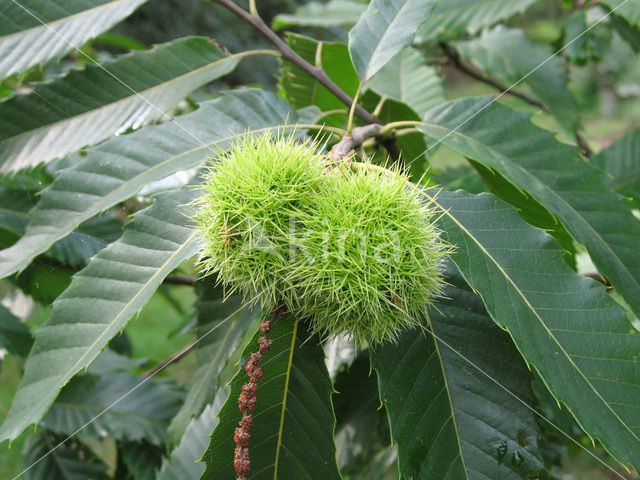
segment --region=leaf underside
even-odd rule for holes
[[[54,303],[51,316],[37,332],[35,342],[25,366],[25,371],[11,408],[0,429],[0,441],[15,438],[32,423],[37,423],[45,414],[63,386],[78,372],[89,365],[111,338],[124,328],[130,318],[142,308],[165,277],[182,262],[195,254],[200,246],[199,238],[185,214],[184,205],[194,197],[194,192],[186,189],[180,192],[158,195],[153,206],[136,215],[134,220],[128,224],[122,237],[94,257],[87,267],[74,276],[71,284]]]
[[[0,252],[0,278],[22,270],[39,254],[45,252],[55,241],[68,235],[83,222],[133,196],[144,186],[179,171],[198,166],[221,150],[228,148],[233,141],[242,137],[250,129],[257,134],[281,130],[285,125],[294,126],[297,119],[295,112],[283,101],[270,93],[252,89],[243,89],[224,94],[221,98],[201,104],[198,110],[161,125],[145,127],[136,132],[118,137],[88,149],[86,158],[73,167],[63,170],[51,186],[41,193],[41,200],[30,214],[31,219],[24,236],[13,246]],[[185,135],[186,130],[194,136]]]
[[[39,164],[74,151],[86,145],[91,145],[114,133],[124,132],[129,128],[137,128],[147,122],[160,118],[193,90],[232,71],[241,59],[237,56],[224,54],[207,39],[200,37],[187,37],[143,51],[117,57],[114,61],[98,65],[89,64],[84,70],[72,71],[67,75],[52,82],[36,86],[32,94],[18,95],[0,104],[0,171],[10,172]]]
[[[14,73],[21,73],[34,66],[44,64],[50,60],[59,58],[75,48],[81,47],[88,41],[125,18],[147,0],[24,0],[17,2],[7,0],[0,3],[0,78],[4,78]]]

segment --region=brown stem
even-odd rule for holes
[[[464,63],[458,53],[445,42],[440,42],[439,44],[445,55],[457,69],[475,79],[492,86],[502,93],[507,93],[513,96],[520,98],[528,103],[546,111],[548,110],[545,104],[527,95],[515,90],[507,88],[494,78],[480,72]]]
[[[240,18],[254,27],[280,50],[283,59],[294,64],[311,76],[324,86],[349,108],[353,103],[353,99],[328,77],[324,70],[312,65],[304,59],[296,52],[284,41],[259,17],[255,16],[238,6],[230,0],[210,0],[213,2],[225,7]],[[380,123],[378,119],[357,104],[355,112],[357,116],[369,124],[374,123]]]
[[[447,58],[458,70],[473,78],[489,85],[493,87],[504,94],[508,94],[521,99],[530,104],[549,113],[549,109],[546,104],[530,96],[513,89],[505,86],[496,79],[488,75],[483,74],[474,68],[464,63],[458,53],[445,42],[440,42],[439,45]],[[577,144],[582,150],[584,155],[588,157],[592,155],[592,151],[584,138],[575,128],[573,132]]]
[[[346,134],[338,143],[333,146],[329,154],[332,166],[339,163],[349,156],[350,152],[358,148],[369,138],[375,138],[377,142],[383,145],[388,151],[390,156],[394,161],[399,160],[400,154],[395,141],[395,135],[392,133],[380,134],[382,127],[378,124],[371,124],[364,126],[356,127],[352,129],[351,133]]]

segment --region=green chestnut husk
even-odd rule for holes
[[[228,293],[239,292],[246,298],[263,305],[281,304],[292,314],[309,322],[311,330],[329,338],[342,334],[348,334],[359,347],[393,341],[404,330],[417,324],[435,297],[441,293],[443,260],[450,250],[433,221],[435,211],[401,171],[391,171],[365,164],[328,169],[316,143],[300,144],[292,136],[258,137],[249,134],[216,160],[206,174],[194,217],[203,238],[203,246],[198,264],[204,274],[216,274]]]

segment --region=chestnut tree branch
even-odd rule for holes
[[[283,40],[260,18],[243,9],[230,0],[209,0],[224,7],[246,22],[250,24],[277,47],[281,53],[283,59],[294,64],[304,71],[324,86],[341,101],[347,106],[351,107],[353,103],[353,99],[328,77],[324,70],[311,64],[304,59],[296,52]],[[380,123],[378,119],[359,105],[356,105],[355,114],[360,118],[369,124]]]
[[[493,87],[500,92],[508,94],[521,99],[528,103],[549,113],[549,109],[546,104],[530,96],[513,89],[506,87],[493,77],[486,75],[463,62],[458,53],[450,46],[445,42],[440,42],[439,45],[447,58],[456,69],[477,80],[487,84]],[[583,150],[584,154],[588,157],[592,155],[592,151],[584,138],[575,128],[574,135],[577,145]]]

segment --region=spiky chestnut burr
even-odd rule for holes
[[[206,273],[216,272],[229,291],[238,290],[247,297],[264,305],[271,305],[281,302],[291,314],[308,321],[311,331],[329,337],[347,333],[361,347],[395,339],[401,331],[414,326],[433,298],[441,291],[443,258],[448,252],[448,246],[439,239],[439,231],[433,224],[433,210],[402,172],[369,168],[351,169],[345,164],[325,172],[326,163],[315,144],[299,144],[291,137],[270,138],[247,135],[243,141],[221,156],[206,177],[196,219],[205,240],[199,264]],[[255,369],[254,375],[258,379],[262,370]]]

